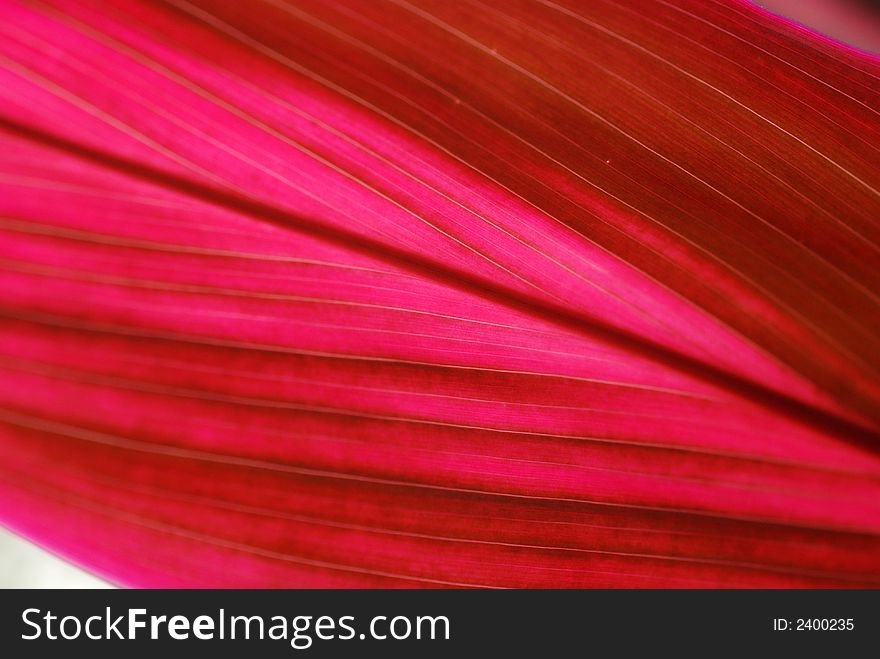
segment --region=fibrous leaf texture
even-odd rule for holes
[[[1,0],[0,28],[0,522],[121,586],[185,587],[835,587],[880,585],[880,67],[877,57],[843,46],[740,0],[395,0],[98,2]]]

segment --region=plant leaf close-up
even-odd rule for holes
[[[879,587],[880,565],[880,60],[741,0],[300,0],[1,1],[0,13],[0,524],[117,585],[155,587]]]

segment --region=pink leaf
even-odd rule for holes
[[[803,30],[742,0],[601,0],[260,2],[1,1],[0,10],[0,521],[115,583],[138,586],[833,587],[880,585],[880,65],[878,59]]]

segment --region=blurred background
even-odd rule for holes
[[[773,12],[810,27],[833,38],[868,51],[880,54],[880,0],[758,0],[757,4]],[[0,527],[0,588],[110,588],[109,584],[73,566]]]
[[[0,587],[5,588],[111,588],[109,584],[73,566],[0,526]]]
[[[871,52],[880,54],[880,0],[757,0],[758,4],[775,13],[780,14],[838,40]]]

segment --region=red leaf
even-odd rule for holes
[[[3,2],[0,23],[0,498],[2,523],[117,583],[140,586],[817,587],[880,584],[880,143],[878,59],[803,31],[743,1],[665,0],[635,3],[608,0],[308,2]]]

